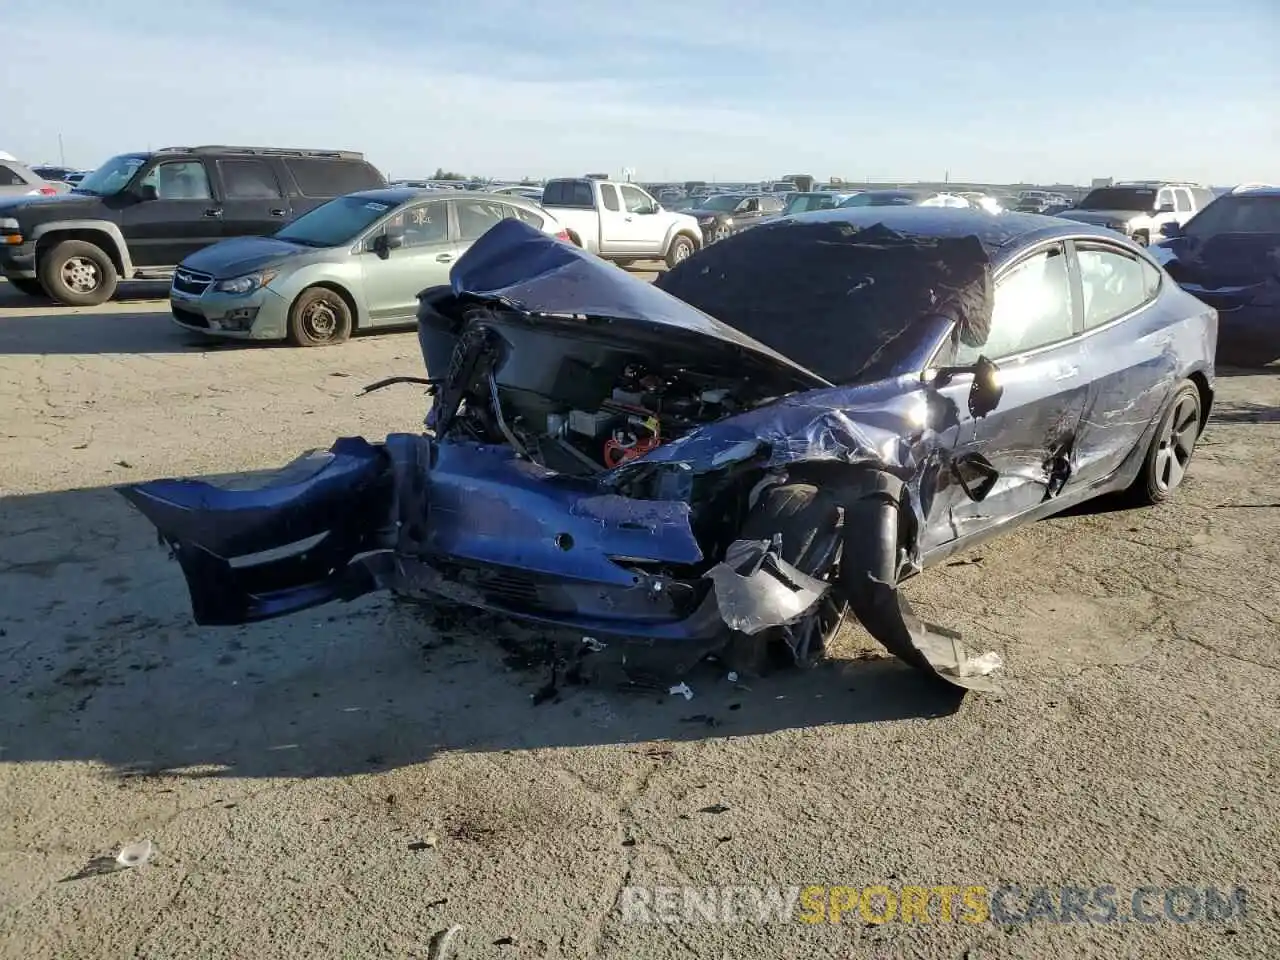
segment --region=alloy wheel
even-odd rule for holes
[[[60,277],[64,284],[72,293],[80,295],[89,294],[98,288],[101,282],[101,272],[97,264],[88,258],[80,256],[74,256],[67,259],[60,268]]]
[[[1171,416],[1167,421],[1158,446],[1155,461],[1155,481],[1160,491],[1171,491],[1177,488],[1183,479],[1197,441],[1200,423],[1200,413],[1198,399],[1190,394],[1184,394],[1178,399]]]

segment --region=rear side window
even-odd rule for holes
[[[14,170],[5,164],[0,163],[0,186],[19,186],[26,185],[26,180]]]
[[[465,199],[454,201],[458,220],[460,238],[464,243],[476,240],[497,223],[508,216],[508,211],[513,209],[507,205],[489,201]]]
[[[361,161],[314,158],[284,158],[284,163],[296,182],[303,196],[321,198],[332,198],[359,191],[384,186],[383,179],[371,165]]]
[[[220,160],[217,165],[223,181],[226,200],[276,199],[282,196],[277,180],[271,168],[266,162],[259,160]]]
[[[1193,208],[1189,191],[1184,188],[1175,188],[1173,191],[1174,197],[1175,211],[1181,213],[1190,212]]]
[[[539,230],[544,229],[545,218],[533,211],[526,208],[513,205],[507,209],[513,212],[514,216],[529,225]]]
[[[593,208],[595,204],[591,183],[585,180],[555,180],[547,183],[544,189],[543,200],[543,206],[555,206]]]
[[[1076,250],[1082,285],[1085,329],[1092,329],[1107,323],[1135,310],[1155,297],[1159,287],[1159,272],[1144,260],[1112,247],[1077,244]]]
[[[621,207],[616,188],[611,185],[602,184],[600,188],[602,203],[607,210],[614,211],[620,211]]]

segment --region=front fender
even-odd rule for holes
[[[48,238],[48,242],[56,242],[56,235],[60,233],[95,233],[101,235],[102,239],[100,245],[113,258],[120,269],[121,278],[127,279],[133,275],[133,266],[126,241],[118,225],[108,220],[90,219],[52,221],[40,224],[33,228],[31,235],[38,245],[42,239]]]
[[[351,270],[337,269],[333,263],[316,263],[299,267],[279,277],[271,283],[270,289],[290,304],[305,290],[316,285],[328,286],[342,291],[355,307],[354,320],[357,328],[368,326],[370,318],[367,299],[364,295],[364,281],[358,263]]]

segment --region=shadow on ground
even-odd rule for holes
[[[547,687],[551,672],[542,656],[546,639],[485,616],[443,620],[423,606],[374,597],[241,628],[199,628],[191,622],[181,571],[155,542],[153,528],[111,488],[7,497],[0,501],[0,679],[0,728],[5,731],[1,761],[99,761],[123,776],[334,776],[419,763],[441,753],[629,743],[646,752],[662,749],[660,742],[749,735],[793,728],[940,717],[958,710],[960,696],[891,659],[831,661],[816,669],[783,671],[762,679],[732,683],[722,665],[707,662],[682,678],[694,693],[690,700],[662,689],[620,688],[585,661],[590,682]]]

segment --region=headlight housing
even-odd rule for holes
[[[246,295],[268,285],[278,274],[279,270],[264,270],[230,279],[219,281],[215,284],[215,291],[237,295]]]

